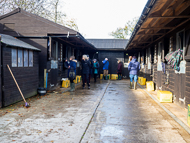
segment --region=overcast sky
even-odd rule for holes
[[[76,19],[76,22],[79,28],[79,32],[86,38],[114,38],[111,36],[109,36],[109,33],[113,31],[118,27],[124,27],[125,23],[129,20],[131,20],[135,17],[140,16],[144,7],[147,2],[147,0],[63,0],[64,2],[63,10],[67,15],[68,17]]]

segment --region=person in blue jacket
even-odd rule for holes
[[[69,61],[67,61],[67,58],[65,62],[67,69],[68,67],[68,77],[70,81],[70,87],[71,87],[70,91],[75,91],[75,85],[74,81],[76,76],[76,68],[77,60],[75,60],[75,56],[71,56]]]
[[[107,80],[109,66],[109,63],[108,58],[104,58],[106,59],[103,61],[102,60],[103,66],[103,78],[101,78]]]
[[[128,66],[130,81],[130,89],[132,89],[132,88],[133,78],[134,80],[134,89],[136,90],[137,83],[138,77],[138,73],[141,68],[140,64],[137,60],[135,56],[134,57],[133,55],[132,60],[129,64]]]

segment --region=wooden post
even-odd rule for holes
[[[49,37],[49,44],[48,42],[49,46],[49,52],[48,50],[49,54],[49,58],[48,56],[49,60],[51,60],[51,56],[52,44],[52,39],[53,38]]]

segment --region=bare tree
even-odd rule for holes
[[[63,6],[61,2],[63,1],[59,0],[0,0],[0,15],[10,12],[19,7],[19,8],[23,8],[22,9],[29,12],[40,16],[55,22],[64,26],[66,26],[75,30],[78,30],[75,20],[71,19],[72,20],[68,20],[68,18],[65,13],[62,12],[61,9]]]

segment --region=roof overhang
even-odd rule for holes
[[[22,41],[11,36],[3,34],[0,34],[1,40],[0,42],[4,43],[4,44],[9,46],[22,48],[27,49],[39,51],[41,51],[41,50],[31,45],[29,45],[29,44]]]
[[[127,45],[125,49],[128,50],[140,50],[149,47],[149,46],[162,38],[184,24],[190,21],[190,10],[189,12],[190,6],[190,1],[188,0],[148,0],[148,1],[136,25]]]

